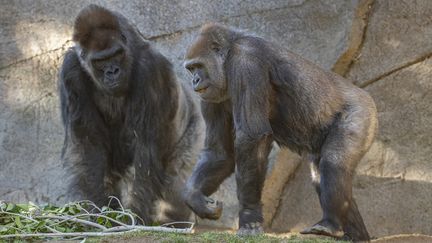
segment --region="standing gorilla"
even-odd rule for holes
[[[187,220],[191,212],[183,202],[180,194],[186,180],[184,167],[191,166],[198,151],[203,123],[197,107],[190,95],[176,79],[169,61],[152,47],[122,15],[95,5],[90,5],[81,11],[75,21],[73,37],[76,45],[66,53],[61,70],[59,85],[61,101],[62,117],[65,129],[65,140],[62,158],[72,177],[70,187],[71,199],[89,199],[100,205],[105,204],[108,196],[113,195],[120,197],[122,202],[144,219],[145,223]]]
[[[261,194],[272,140],[310,158],[313,179],[323,212],[322,220],[310,228],[306,229],[303,233],[323,234],[339,238],[345,235],[355,240],[368,240],[369,236],[352,195],[352,175],[359,161],[371,145],[377,126],[376,110],[373,100],[367,93],[336,74],[325,71],[300,57],[261,38],[217,24],[210,24],[203,27],[199,36],[187,52],[185,66],[193,74],[193,87],[202,97],[202,111],[207,128],[206,132],[205,147],[192,175],[187,184],[185,199],[189,207],[201,218],[219,219],[222,209],[222,204],[207,197],[215,192],[222,181],[236,170],[237,192],[240,205],[238,234],[254,234],[262,232],[262,217]]]

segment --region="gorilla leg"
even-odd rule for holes
[[[181,193],[184,188],[184,180],[177,177],[169,183],[167,183],[163,198],[162,207],[159,208],[160,215],[158,215],[157,220],[161,223],[166,223],[184,221],[190,218],[191,211],[183,201]]]
[[[320,165],[321,178],[320,185],[320,201],[323,211],[323,218],[316,226],[324,226],[322,233],[339,238],[344,235],[350,239],[359,240],[369,240],[369,236],[352,194],[352,171],[331,161],[321,160]]]
[[[144,220],[145,225],[148,225],[154,223],[153,219],[154,219],[156,215],[154,203],[161,197],[160,193],[162,189],[161,185],[157,182],[154,181],[154,177],[149,179],[147,174],[139,173],[135,173],[135,179],[130,179],[126,184],[126,188],[122,189],[127,191],[123,192],[122,201],[125,207],[130,209]]]
[[[306,229],[302,233],[322,234],[339,238],[345,236],[351,239],[358,240],[368,240],[370,238],[356,204],[352,196],[352,179],[354,170],[357,164],[367,150],[370,145],[368,141],[368,134],[364,135],[364,130],[358,128],[367,128],[368,123],[355,113],[349,113],[336,121],[335,125],[332,126],[321,151],[321,157],[313,161],[311,167],[315,185],[323,212],[323,219],[310,228]]]
[[[129,196],[132,192],[133,183],[133,179],[135,176],[135,171],[133,166],[129,166],[124,169],[115,168],[110,166],[107,171],[104,180],[105,191],[108,196],[114,196],[120,199],[120,203],[124,206],[128,207],[130,203],[129,201],[131,197]],[[118,210],[121,206],[117,200],[111,200],[110,207]]]
[[[348,240],[354,240],[369,241],[370,237],[361,215],[359,211],[356,203],[354,199],[355,198],[352,198],[350,207],[346,216],[346,222],[343,228],[345,233],[344,239]]]
[[[209,197],[212,194],[217,190],[219,186],[227,177],[233,173],[235,166],[234,160],[230,158],[220,158],[215,153],[208,151],[210,152],[204,152],[203,157],[196,166],[191,177],[188,182],[185,197],[186,204],[201,218],[216,219],[220,218],[222,211],[222,202],[216,201]]]
[[[348,209],[352,197],[351,194],[351,177],[347,175],[348,172],[329,161],[325,161],[321,160],[319,168],[320,174],[320,178],[319,182],[314,182],[319,199],[323,212],[323,216],[322,220],[311,228],[311,232],[304,231],[304,233],[322,234],[340,238],[344,235],[343,230],[344,219]]]
[[[322,189],[321,182],[323,181],[321,178],[321,174],[319,166],[320,162],[320,157],[309,155],[307,159],[310,164],[310,168],[312,177],[312,183],[317,193],[319,198],[320,204],[324,212],[325,212],[322,220],[313,226],[305,229],[300,233],[305,234],[318,234],[336,237],[341,238],[344,234],[339,224],[333,222],[339,222],[337,216],[336,219],[331,219],[333,217],[329,214],[330,210],[337,211],[339,210],[336,206],[335,209],[324,210],[324,205],[328,205],[329,203],[323,200],[325,199],[322,193],[321,194]]]

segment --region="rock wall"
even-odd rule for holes
[[[90,3],[96,3],[122,13],[131,20],[156,47],[173,62],[179,79],[186,82],[190,79],[182,66],[182,60],[188,45],[201,25],[207,22],[219,22],[249,30],[270,39],[328,69],[332,69],[370,92],[376,101],[379,113],[380,127],[378,138],[359,166],[353,192],[372,236],[380,236],[399,233],[415,233],[432,234],[432,164],[428,159],[431,149],[432,140],[430,136],[432,112],[431,104],[432,43],[429,38],[432,33],[432,1],[352,0],[347,1],[327,0],[271,0],[267,1],[241,0],[220,1],[200,0],[159,1],[141,0],[122,1],[118,0],[37,1],[27,0],[14,1],[0,0],[0,144],[0,200],[62,203],[66,192],[62,178],[64,174],[59,158],[63,139],[63,130],[60,120],[56,81],[58,69],[66,49],[71,45],[71,28],[74,18],[81,8]],[[281,149],[268,175],[263,200],[267,229],[279,232],[294,231],[313,223],[321,217],[318,200],[309,182],[308,165],[290,151]],[[215,196],[225,201],[223,218],[217,222],[199,221],[204,224],[222,227],[236,227],[237,204],[234,180],[230,177]]]

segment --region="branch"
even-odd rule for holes
[[[104,231],[108,229],[102,225],[85,220],[79,219],[75,216],[71,217],[67,216],[38,216],[34,218],[36,218],[45,219],[43,218],[57,219],[64,220],[55,224],[58,224],[66,221],[70,221],[88,225],[93,227],[98,228]],[[51,226],[53,226],[52,224]]]

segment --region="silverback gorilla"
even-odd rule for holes
[[[75,20],[73,38],[75,46],[66,53],[61,69],[59,81],[62,115],[65,131],[65,140],[62,156],[65,165],[72,176],[70,184],[70,199],[89,199],[100,205],[107,203],[107,196],[112,195],[118,196],[126,207],[130,208],[144,219],[145,223],[188,220],[191,212],[182,200],[181,195],[187,176],[183,168],[193,165],[198,152],[204,126],[197,104],[192,100],[191,95],[176,79],[169,61],[152,47],[130,23],[121,15],[95,5],[90,5],[82,10]]]
[[[310,159],[313,179],[323,212],[323,219],[302,233],[330,235],[339,238],[344,236],[356,240],[368,240],[369,236],[352,195],[352,179],[354,171],[359,161],[371,145],[377,126],[376,110],[373,100],[367,93],[336,74],[323,70],[310,62],[261,38],[217,24],[209,24],[202,27],[201,32],[186,54],[185,66],[193,76],[192,82],[194,89],[202,99],[202,111],[206,125],[206,135],[205,144],[200,159],[187,183],[187,188],[184,197],[187,204],[197,215],[203,218],[216,219],[220,217],[223,204],[208,197],[215,192],[222,181],[235,171],[237,186],[237,194],[240,205],[238,235],[262,233],[262,214],[261,195],[271,143],[275,141],[279,144],[299,153]]]

